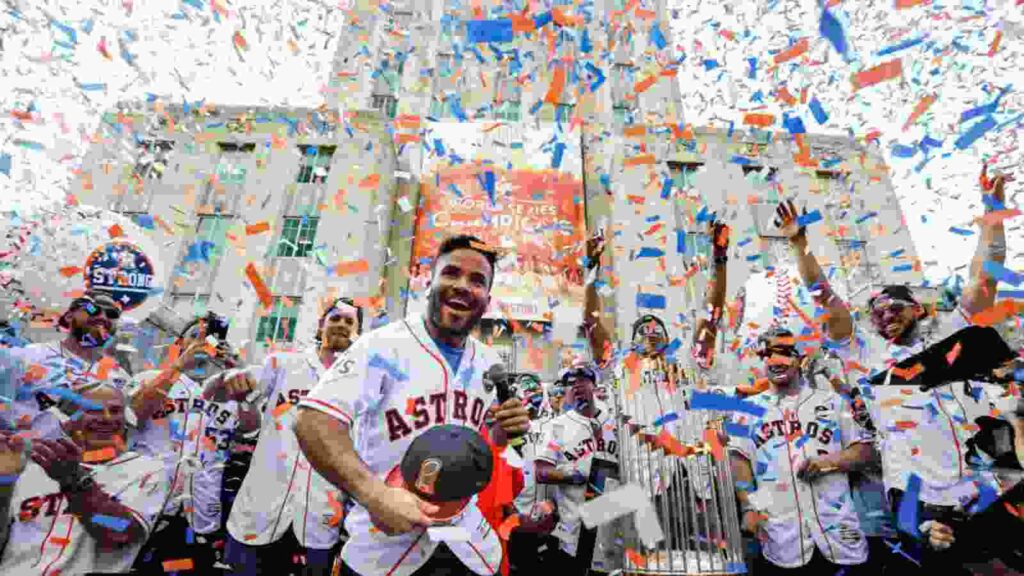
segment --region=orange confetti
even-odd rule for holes
[[[374,173],[369,175],[362,179],[359,183],[359,188],[366,189],[370,189],[378,187],[380,182],[380,178],[381,178],[379,173]]]
[[[68,278],[72,277],[83,272],[83,270],[81,267],[73,266],[60,267],[59,272],[63,277]]]
[[[639,94],[644,92],[650,88],[654,85],[658,78],[658,77],[653,75],[649,75],[642,80],[638,82],[634,86],[634,93]]]
[[[916,363],[912,367],[904,369],[898,368],[893,368],[892,373],[897,376],[906,381],[910,381],[922,372],[924,371],[924,367],[920,363]]]
[[[913,421],[901,420],[903,421],[895,421],[895,427],[899,430],[908,430],[913,429],[917,427],[917,423]]]
[[[566,72],[563,66],[556,66],[547,94],[546,94],[543,102],[556,105],[559,104],[566,80]]]
[[[636,551],[631,548],[626,548],[626,554],[627,558],[632,565],[643,568],[647,566],[647,559],[640,553]]]
[[[84,463],[90,463],[103,462],[115,458],[117,454],[114,447],[108,447],[100,449],[88,451],[84,452],[82,458]]]
[[[271,293],[257,271],[255,264],[250,262],[246,267],[245,272],[248,279],[264,308],[269,309],[273,304],[273,298]]]
[[[270,230],[270,226],[269,222],[265,221],[261,221],[253,224],[246,225],[245,231],[248,236],[260,234],[266,232]]]
[[[70,543],[70,539],[61,537],[54,536],[50,538],[50,543],[57,546],[66,546]]]
[[[774,63],[777,65],[793,59],[807,52],[809,48],[809,42],[807,38],[803,38],[790,47],[775,55],[774,58]]]
[[[919,5],[926,4],[930,0],[895,0],[895,9],[905,9],[914,7]]]
[[[653,165],[656,161],[654,154],[640,154],[634,156],[625,158],[622,165],[626,166]]]
[[[924,114],[937,99],[937,95],[931,94],[922,98],[917,104],[909,117],[901,129],[905,132],[909,127],[915,123],[920,116]]]
[[[293,406],[293,404],[289,402],[285,402],[275,407],[271,414],[274,419],[277,419],[290,410]]]
[[[952,365],[955,360],[959,355],[961,351],[961,342],[956,342],[954,346],[946,355],[947,363]]]
[[[993,41],[988,52],[988,56],[991,57],[995,55],[999,48],[1002,36],[1002,31],[997,31]]]
[[[247,50],[248,46],[247,42],[243,36],[240,31],[235,31],[233,37],[233,42],[236,47],[241,50]]]
[[[775,120],[774,115],[763,113],[749,113],[744,116],[743,121],[744,125],[750,125],[760,127],[767,127],[772,125]]]
[[[881,64],[864,71],[853,74],[851,78],[854,90],[858,90],[887,80],[902,77],[902,60],[896,59],[891,61]]]
[[[108,228],[108,232],[111,238],[116,238],[121,236],[124,234],[123,230],[121,226],[117,224],[113,224]]]
[[[513,33],[531,32],[531,31],[535,30],[535,24],[534,19],[519,13],[514,13],[509,16],[511,17]]]
[[[162,561],[162,566],[165,572],[189,571],[194,570],[194,561],[190,558],[184,558],[182,559]]]
[[[335,274],[339,276],[345,276],[355,274],[365,273],[369,271],[368,261],[364,259],[345,262],[339,262],[335,267]]]
[[[508,541],[513,530],[521,525],[521,521],[518,514],[513,514],[504,520],[497,530],[499,537],[504,541]]]
[[[96,377],[100,380],[106,380],[109,375],[111,370],[118,365],[117,361],[113,358],[109,356],[105,356],[97,363],[96,372]]]
[[[789,106],[793,106],[797,104],[797,99],[790,93],[786,87],[781,87],[776,93],[776,97],[783,102]]]
[[[724,448],[721,444],[717,430],[707,429],[704,432],[704,440],[710,445],[713,458],[719,462],[723,461],[725,456]]]

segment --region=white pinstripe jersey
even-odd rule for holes
[[[408,447],[419,434],[434,425],[451,424],[483,429],[486,410],[495,402],[495,391],[484,389],[483,372],[502,360],[494,350],[471,337],[467,338],[458,370],[454,374],[426,329],[423,316],[413,315],[404,320],[393,322],[361,336],[328,370],[317,385],[300,403],[301,407],[321,411],[349,425],[357,453],[372,473],[382,480],[391,469],[399,464]],[[350,536],[342,551],[342,560],[362,576],[409,576],[428,560],[438,545],[421,528],[398,536],[388,536],[374,529],[367,510],[357,502],[346,517],[345,526]],[[469,541],[447,540],[448,547],[472,571],[483,576],[498,572],[502,556],[500,541],[480,512],[474,497],[453,524],[468,533]]]
[[[113,551],[101,551],[78,519],[68,511],[68,502],[56,482],[49,478],[42,468],[30,461],[16,483],[11,503],[11,528],[7,545],[0,560],[0,574],[26,576],[80,575],[90,572],[123,573],[129,570],[146,538]],[[93,473],[93,478],[103,491],[116,498],[119,503],[131,509],[135,517],[145,528],[147,539],[166,496],[168,485],[160,461],[128,451],[110,462],[82,466]]]
[[[293,428],[297,404],[315,385],[325,370],[316,354],[309,351],[304,353],[277,353],[268,357],[263,366],[260,387],[267,400],[258,441],[248,473],[243,481],[227,522],[227,529],[236,540],[250,546],[262,546],[278,541],[290,527],[301,546],[316,549],[329,549],[339,541],[344,499],[342,493],[314,470],[300,449]]]

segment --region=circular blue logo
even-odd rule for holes
[[[156,283],[152,262],[138,246],[130,242],[122,240],[115,240],[98,247],[89,256],[86,262],[84,272],[87,288],[107,292],[127,312],[136,308],[153,294]]]

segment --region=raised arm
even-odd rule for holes
[[[1003,221],[996,212],[1004,210],[1006,176],[1000,175],[989,181],[987,174],[987,163],[980,177],[983,197],[990,194],[992,202],[985,203],[985,214],[980,220],[981,235],[970,268],[970,280],[964,291],[960,307],[970,316],[991,307],[995,302],[998,280],[984,270],[985,261],[990,261],[1001,266],[1006,260],[1006,242]]]
[[[852,316],[848,305],[832,291],[815,256],[810,250],[806,234],[806,226],[799,225],[797,208],[792,201],[780,202],[776,210],[775,224],[783,235],[787,237],[794,252],[799,273],[803,282],[811,293],[817,305],[824,308],[828,315],[826,326],[830,340],[841,341],[850,337],[853,331]],[[804,208],[802,214],[807,214]]]
[[[202,341],[191,342],[186,350],[181,351],[178,344],[171,344],[170,360],[157,376],[148,381],[142,382],[132,395],[130,399],[130,405],[139,425],[149,420],[163,408],[165,400],[170,389],[179,378],[186,366],[199,351],[206,345]]]
[[[699,318],[694,336],[693,348],[695,357],[700,365],[708,368],[712,366],[714,361],[714,349],[718,330],[724,307],[727,288],[727,266],[730,228],[725,223],[712,221],[709,225],[709,231],[712,241],[712,250],[711,277],[706,288],[704,317]]]
[[[603,369],[611,359],[613,344],[611,335],[601,318],[601,300],[596,288],[596,277],[600,267],[600,259],[604,251],[606,243],[602,232],[587,240],[586,248],[587,254],[587,277],[594,275],[594,281],[589,282],[586,286],[585,297],[585,306],[583,323],[591,349],[591,353],[594,360]]]

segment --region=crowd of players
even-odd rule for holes
[[[671,442],[671,416],[687,411],[693,390],[714,390],[722,371],[736,366],[714,355],[723,316],[730,229],[712,222],[709,288],[689,345],[674,346],[665,321],[650,314],[637,319],[628,344],[616,345],[602,319],[593,280],[599,273],[606,241],[598,234],[580,250],[589,278],[584,323],[594,361],[567,361],[554,384],[510,386],[497,353],[473,335],[489,303],[497,254],[473,237],[456,236],[444,241],[435,259],[426,313],[367,330],[363,311],[350,299],[338,298],[325,305],[311,349],[272,353],[261,366],[245,366],[226,338],[227,320],[214,314],[194,318],[169,346],[157,368],[131,375],[108,353],[121,311],[107,294],[91,291],[73,300],[59,319],[62,340],[0,349],[0,422],[0,574],[332,574],[389,575],[616,572],[630,555],[615,532],[583,525],[579,507],[602,494],[593,484],[596,469],[610,462],[623,482],[630,477],[616,450],[624,432],[639,435],[650,450],[686,459]],[[776,224],[792,246],[800,274],[822,312],[811,338],[783,324],[766,329],[749,347],[764,378],[729,391],[760,410],[733,414],[720,440],[728,446],[740,524],[750,546],[749,572],[764,574],[970,573],[971,562],[1019,562],[1024,511],[1019,507],[1024,445],[1016,360],[1005,357],[978,382],[967,379],[899,389],[895,398],[879,392],[913,376],[895,364],[951,335],[994,304],[996,283],[982,263],[1006,258],[1001,219],[985,219],[970,283],[955,313],[945,319],[926,309],[907,287],[889,286],[872,297],[867,311],[873,334],[858,327],[848,304],[832,292],[810,248],[793,203],[778,206]],[[995,502],[1006,511],[999,536],[979,540],[969,524]],[[992,209],[1001,207],[1005,180],[984,181]],[[837,370],[808,370],[812,355],[836,360]],[[663,479],[662,499],[695,476]],[[868,376],[885,373],[886,381],[872,388]]]

